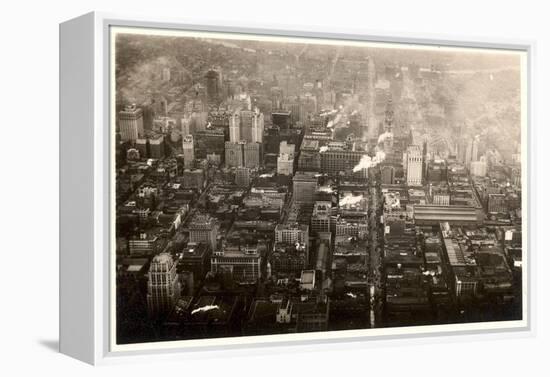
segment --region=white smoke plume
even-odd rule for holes
[[[363,196],[362,195],[356,196],[350,194],[345,196],[339,201],[339,205],[341,206],[352,205],[357,205],[363,198]]]
[[[191,315],[193,315],[200,312],[206,312],[211,310],[215,310],[219,309],[219,306],[217,305],[206,305],[193,310],[191,313]]]
[[[319,116],[323,117],[326,116],[332,115],[336,113],[339,110],[333,109],[331,110],[326,110],[320,113]]]
[[[318,190],[318,191],[328,193],[332,193],[335,191],[329,186],[321,186]]]
[[[393,133],[389,132],[384,132],[386,133],[381,134],[378,139],[378,144],[380,144],[384,142],[387,138],[393,137]]]
[[[363,155],[361,159],[357,165],[353,168],[353,172],[358,172],[362,170],[363,169],[367,169],[371,167],[373,167],[384,161],[385,157],[385,153],[382,151],[377,151],[375,156],[373,157],[372,157],[368,155]]]
[[[323,153],[327,151],[328,151],[329,147],[328,149],[328,146],[322,146],[319,151],[319,153]]]

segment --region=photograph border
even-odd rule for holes
[[[96,306],[100,326],[96,326],[95,332],[97,339],[96,350],[102,359],[113,359],[122,356],[164,353],[178,351],[193,352],[197,351],[240,350],[261,347],[333,344],[371,340],[397,340],[441,337],[449,339],[451,335],[523,334],[532,335],[534,331],[533,288],[534,275],[533,229],[532,225],[533,213],[532,202],[535,198],[533,175],[533,158],[534,152],[532,115],[533,105],[532,97],[533,89],[533,55],[535,45],[533,41],[498,41],[479,38],[466,38],[432,35],[406,35],[389,32],[370,32],[342,29],[326,31],[309,27],[291,27],[280,25],[257,28],[252,24],[248,27],[230,23],[184,22],[177,20],[149,20],[137,18],[130,18],[94,13],[97,31],[95,41],[95,95],[96,111],[94,141],[94,188],[95,206],[94,229],[96,244],[95,266]],[[526,53],[525,81],[522,93],[522,180],[526,195],[522,195],[522,214],[524,218],[524,254],[527,258],[524,268],[524,285],[527,289],[524,295],[524,317],[521,321],[487,322],[471,324],[421,326],[313,333],[285,335],[264,335],[249,337],[240,337],[148,343],[120,346],[113,342],[113,301],[112,288],[113,254],[112,250],[113,200],[112,190],[114,185],[112,178],[113,170],[112,150],[114,143],[112,136],[112,92],[110,87],[112,62],[110,31],[112,27],[132,27],[156,29],[248,34],[282,37],[294,37],[438,46],[522,51]],[[459,330],[456,326],[465,327]]]

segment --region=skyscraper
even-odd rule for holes
[[[290,128],[290,111],[278,110],[273,112],[272,113],[272,124],[279,127],[281,130]]]
[[[261,164],[262,158],[261,160],[262,154],[262,144],[258,143],[245,143],[242,144],[244,160],[244,166],[250,168],[259,168]]]
[[[479,139],[477,136],[473,138],[465,138],[461,140],[458,146],[458,160],[466,166],[469,166],[472,161],[478,161],[479,147]]]
[[[295,144],[289,144],[285,141],[281,141],[279,149],[280,153],[277,159],[277,174],[282,175],[292,176],[293,172],[295,148]]]
[[[243,141],[251,142],[253,137],[253,118],[255,114],[253,111],[247,110],[241,110],[240,113],[240,140],[245,140]]]
[[[250,169],[245,167],[240,167],[236,169],[235,176],[235,184],[240,187],[248,187],[250,184]]]
[[[235,143],[239,142],[241,139],[240,129],[241,127],[240,116],[238,112],[235,112],[230,116],[229,121],[229,132],[230,142]]]
[[[283,224],[278,224],[275,228],[275,242],[285,244],[294,245],[298,243],[304,247],[306,257],[306,261],[309,261],[309,227],[310,226],[296,223],[287,223]]]
[[[470,164],[470,172],[472,176],[484,177],[486,175],[487,169],[487,165],[485,161],[472,161]]]
[[[407,185],[412,186],[418,186],[422,184],[422,152],[419,146],[413,145],[407,149],[406,156]]]
[[[225,161],[226,167],[239,167],[256,168],[260,167],[262,160],[262,144],[258,143],[249,143],[245,141],[238,142],[225,142]]]
[[[216,154],[222,159],[224,155],[225,151],[225,136],[223,130],[215,128],[211,128],[205,130],[196,132],[193,136],[194,146],[194,155],[196,159],[205,159],[210,154]]]
[[[192,126],[191,121],[191,117],[183,117],[185,118],[181,118],[181,131],[184,136],[192,134],[194,131],[195,130],[191,128]]]
[[[291,155],[291,158],[294,158],[295,150],[295,145],[293,144],[288,144],[287,141],[284,140],[280,142],[279,151],[282,154],[287,154]]]
[[[149,147],[150,157],[156,159],[161,159],[165,157],[165,148],[164,135],[154,135],[148,139]]]
[[[285,153],[280,153],[277,159],[277,174],[279,175],[283,175],[292,176],[293,172],[294,159],[292,155]]]
[[[209,104],[218,104],[220,100],[220,95],[222,90],[220,82],[221,82],[221,75],[218,70],[210,69],[206,74],[206,89],[207,99]]]
[[[174,306],[180,295],[180,286],[176,270],[176,264],[170,254],[166,253],[161,253],[153,258],[149,269],[149,273],[147,289],[147,298],[148,312],[153,318],[168,313]]]
[[[476,135],[476,137],[472,139],[472,145],[471,162],[476,161],[478,161],[479,145],[479,139]]]
[[[207,214],[199,214],[194,217],[193,221],[189,224],[189,242],[198,243],[204,243],[208,244],[213,251],[217,251],[217,240],[218,230],[219,226],[214,218]]]
[[[299,171],[294,175],[293,180],[293,193],[294,201],[298,203],[314,203],[315,199],[315,193],[317,189],[318,183],[318,179],[315,175],[318,173],[310,172],[303,172]]]
[[[183,137],[182,148],[183,146],[184,166],[185,168],[189,168],[192,167],[194,159],[194,140],[192,135],[187,135]]]
[[[313,211],[311,219],[311,230],[316,234],[320,232],[330,232],[331,205],[331,201],[316,201],[314,204]]]
[[[236,142],[225,142],[225,163],[226,167],[242,167],[244,163],[244,158],[243,154],[242,143]]]
[[[275,228],[275,242],[279,243],[294,244],[298,242],[302,244],[308,245],[309,241],[309,227],[310,226],[296,223],[290,224],[278,224]]]
[[[393,184],[394,182],[395,173],[395,169],[393,166],[389,165],[385,165],[381,167],[381,180],[382,184]]]
[[[135,104],[127,106],[123,110],[119,112],[119,128],[122,141],[128,141],[135,142],[139,137],[143,136],[144,132],[143,121],[143,113],[141,109],[137,108]]]
[[[252,137],[251,141],[254,143],[263,143],[264,121],[264,116],[262,113],[256,112],[253,114],[252,121]]]
[[[300,102],[294,101],[292,102],[286,102],[282,104],[283,109],[290,112],[290,121],[292,125],[294,125],[299,121],[301,120],[300,117],[302,110]]]

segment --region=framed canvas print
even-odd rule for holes
[[[170,352],[236,350],[255,347],[466,334],[484,336],[532,332],[530,283],[532,279],[530,237],[530,82],[532,43],[522,42],[423,38],[419,36],[366,34],[362,31],[265,28],[139,19],[91,13],[60,25],[60,226],[60,351],[93,364]]]

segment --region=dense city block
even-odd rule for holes
[[[518,56],[501,54],[292,43],[120,34],[116,42],[116,276],[116,335],[118,344],[189,339],[514,320],[522,319],[522,184],[520,126],[520,70]]]

